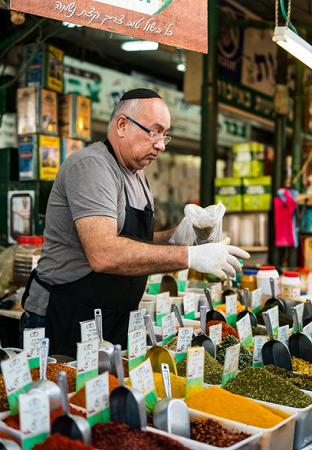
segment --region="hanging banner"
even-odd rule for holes
[[[69,0],[47,0],[43,3],[39,0],[11,0],[10,9],[53,19],[77,24],[89,27],[134,37],[141,39],[154,41],[207,54],[208,45],[207,0],[88,0],[77,0],[73,2]]]

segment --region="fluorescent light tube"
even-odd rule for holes
[[[122,44],[121,47],[124,51],[146,51],[157,50],[159,45],[157,42],[149,41],[127,41]]]
[[[299,36],[287,27],[275,27],[274,34],[272,40],[305,64],[311,68],[312,68],[312,46]]]

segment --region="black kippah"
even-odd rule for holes
[[[127,92],[121,97],[120,101],[128,100],[133,99],[142,99],[157,98],[161,98],[159,94],[156,92],[150,89],[142,88],[136,88],[138,89],[134,89]]]

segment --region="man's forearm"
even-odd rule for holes
[[[169,242],[169,240],[172,236],[177,228],[177,226],[171,228],[166,230],[160,231],[155,232],[154,235],[153,243],[158,244],[168,244]]]

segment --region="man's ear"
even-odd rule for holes
[[[125,116],[122,115],[117,118],[115,123],[116,125],[116,130],[119,137],[122,138],[125,136],[125,132],[126,124],[127,120]]]

